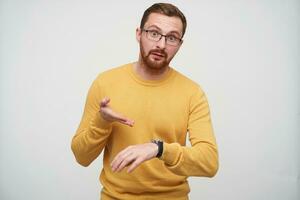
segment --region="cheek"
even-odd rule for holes
[[[168,55],[169,58],[175,57],[173,56],[177,53],[178,49],[173,48],[175,49],[170,49],[167,51]]]
[[[141,39],[140,45],[143,50],[146,54],[152,49],[150,48],[153,48],[150,44],[146,43],[148,42]]]

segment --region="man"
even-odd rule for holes
[[[212,128],[208,103],[204,93],[197,84],[175,70],[168,65],[181,46],[186,27],[186,19],[178,8],[170,4],[160,3],[151,6],[144,13],[140,26],[136,31],[136,37],[140,47],[139,61],[115,68],[100,74],[93,83],[89,91],[81,123],[72,141],[72,149],[78,163],[87,167],[104,149],[103,168],[100,177],[103,188],[101,194],[102,199],[172,199],[179,200],[188,199],[189,187],[187,180],[188,176],[195,176],[212,177],[216,174],[218,167],[218,156],[216,143]],[[187,132],[189,132],[190,147],[185,146]]]

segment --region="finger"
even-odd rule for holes
[[[110,101],[111,100],[107,97],[104,97],[101,101],[101,102],[100,106],[103,107],[105,107]]]
[[[110,101],[110,99],[106,97],[103,99],[102,100],[100,106],[103,107],[107,106],[107,105]]]
[[[133,127],[134,123],[134,121],[129,119],[125,119],[127,118],[123,119],[118,119],[119,122],[123,124],[127,125],[131,127]]]
[[[111,110],[110,114],[113,119],[121,123],[132,127],[134,124],[134,120],[129,119],[125,117],[118,113]]]
[[[118,172],[120,171],[125,167],[129,165],[133,162],[135,161],[136,157],[136,155],[131,154],[129,155],[124,159],[123,160],[115,171]]]
[[[117,121],[121,123],[132,127],[134,124],[134,120],[132,120],[122,116],[122,115],[116,113],[116,115],[114,116]]]
[[[140,165],[144,160],[140,158],[136,159],[134,162],[133,161],[129,167],[128,166],[127,172],[130,173]]]
[[[111,163],[112,170],[115,171],[121,163],[126,157],[132,153],[129,149],[131,148],[130,146],[128,147],[117,154]]]

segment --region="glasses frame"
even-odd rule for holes
[[[171,44],[166,41],[168,41],[167,38],[168,37],[171,35],[166,35],[162,34],[155,30],[143,29],[145,28],[141,29],[143,32],[146,32],[146,35],[148,39],[152,41],[159,42],[162,38],[163,36],[165,39],[165,43],[171,46],[175,46],[175,47],[179,46],[182,42],[183,41],[182,38],[178,38],[174,36],[171,36],[179,40],[178,44],[176,45]],[[158,40],[157,41],[152,38],[149,37],[149,32],[158,32],[156,33],[160,35],[160,36]]]

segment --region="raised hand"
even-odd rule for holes
[[[106,97],[104,98],[103,98],[100,104],[100,111],[99,111],[103,119],[105,119],[107,121],[112,122],[117,121],[121,123],[132,127],[134,123],[134,121],[125,117],[118,113],[112,110],[109,105],[110,99]]]

